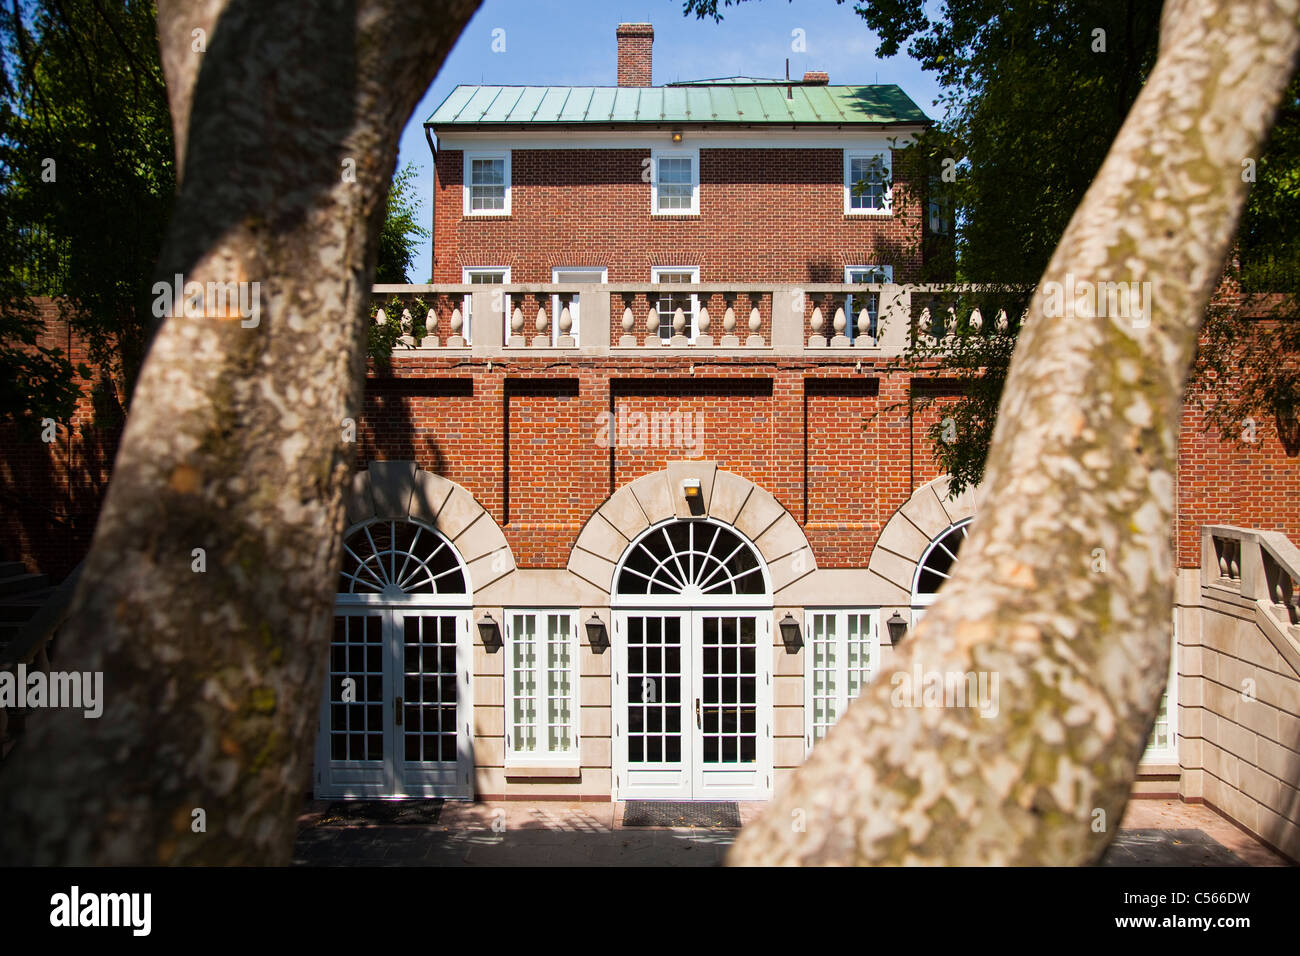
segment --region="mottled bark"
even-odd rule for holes
[[[343,491],[354,449],[343,441],[343,421],[359,415],[365,352],[364,308],[401,129],[478,3],[453,0],[160,0],[159,33],[184,176],[157,276],[163,280],[259,283],[260,321],[254,326],[231,308],[226,317],[166,318],[142,370],[113,477],[57,659],[59,668],[104,671],[106,702],[98,721],[67,710],[38,713],[14,766],[5,767],[0,858],[7,862],[126,864],[288,862],[300,799],[308,785],[339,556]],[[194,571],[194,549],[203,549],[206,571]],[[198,808],[206,814],[206,833],[192,825]]]
[[[968,707],[905,707],[908,682],[886,672],[847,712],[761,819],[743,832],[728,860],[733,864],[1075,864],[1097,861],[1115,833],[1166,681],[1174,572],[1170,544],[1176,444],[1183,385],[1206,304],[1221,270],[1245,195],[1241,161],[1257,155],[1292,71],[1300,34],[1297,0],[1190,0],[1166,5],[1158,63],[1043,276],[1016,348],[991,448],[982,506],[952,580],[900,652],[896,673],[984,672],[999,678],[996,717]],[[1046,282],[1151,282],[1151,324],[1107,317],[1071,305],[1061,317],[1047,314]]]

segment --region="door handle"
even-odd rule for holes
[[[395,706],[396,710],[395,717],[395,722],[398,727],[402,726],[403,722],[403,715],[404,705],[403,698],[399,696],[395,698]]]
[[[700,704],[700,700],[697,696],[695,700],[695,713],[697,724],[697,729],[702,729],[701,711]]]

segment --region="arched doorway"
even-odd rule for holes
[[[316,758],[316,795],[324,798],[469,797],[472,791],[470,664],[472,660],[470,576],[458,550],[435,526],[409,516],[388,518],[369,517],[352,526],[345,535],[326,685],[322,698]]]
[[[772,787],[772,587],[768,568],[759,550],[737,529],[716,519],[668,519],[654,524],[631,541],[615,567],[611,598],[614,626],[612,649],[615,799],[766,799]]]

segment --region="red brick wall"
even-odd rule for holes
[[[766,488],[802,523],[821,567],[865,567],[881,528],[912,491],[939,474],[926,433],[952,396],[952,383],[920,381],[878,359],[810,361],[804,358],[659,356],[586,358],[525,354],[505,362],[447,357],[407,357],[397,353],[391,374],[372,375],[358,431],[358,466],[377,459],[410,459],[467,487],[502,526],[521,567],[563,567],[582,524],[614,489],[671,461],[694,456],[715,461]],[[12,425],[0,430],[0,559],[23,559],[33,569],[61,576],[84,554],[104,489],[119,430],[94,427],[88,393],[71,424],[52,446],[19,436]],[[1300,458],[1288,456],[1271,422],[1260,422],[1255,443],[1225,443],[1201,430],[1199,412],[1189,404],[1181,437],[1175,536],[1180,567],[1198,565],[1200,525],[1226,523],[1281,531],[1300,542]],[[622,446],[607,416],[614,409],[634,428],[633,413],[672,415],[673,434]],[[47,303],[48,343],[68,342],[67,328]],[[924,411],[907,400],[913,387],[934,399]],[[79,345],[73,359],[87,358]]]
[[[463,217],[463,152],[449,149],[438,152],[435,174],[434,282],[460,282],[462,266],[511,266],[513,282],[550,282],[553,266],[606,265],[611,283],[649,281],[652,265],[698,265],[702,282],[843,282],[845,265],[893,265],[895,282],[916,281],[920,269],[919,246],[923,219],[916,178],[898,151],[894,155],[894,215],[886,217],[846,216],[843,211],[843,152],[839,149],[700,149],[700,216],[650,216],[651,186],[641,176],[649,149],[512,150],[511,216]]]
[[[1204,414],[1191,402],[1185,405],[1179,445],[1180,465],[1177,476],[1177,511],[1174,528],[1178,567],[1195,567],[1200,565],[1200,528],[1207,524],[1233,524],[1259,530],[1280,531],[1300,545],[1300,456],[1288,455],[1273,420],[1258,420],[1253,441],[1222,441],[1217,431],[1204,431]]]
[[[121,430],[114,415],[97,425],[91,395],[96,373],[85,342],[71,333],[58,304],[43,298],[36,302],[46,329],[38,344],[63,350],[75,367],[83,363],[91,366],[92,379],[75,379],[83,394],[70,422],[58,422],[54,442],[43,442],[38,422],[37,433],[23,432],[15,424],[0,424],[0,560],[22,560],[30,571],[42,571],[58,581],[80,561],[88,546],[107,485]]]

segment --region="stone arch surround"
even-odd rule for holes
[[[567,570],[608,595],[612,592],[614,569],[631,542],[653,525],[672,518],[710,517],[734,528],[754,544],[767,565],[774,593],[817,570],[815,556],[799,524],[771,493],[739,474],[719,469],[715,462],[670,462],[666,468],[643,476],[619,488],[588,518],[570,553]],[[700,480],[702,508],[694,513],[680,488],[686,479]]]
[[[966,489],[961,495],[949,500],[949,478],[944,476],[921,486],[894,513],[884,527],[872,551],[868,569],[888,581],[910,597],[916,570],[930,543],[956,522],[975,516],[977,509],[979,489]]]
[[[477,595],[494,582],[516,570],[516,562],[502,529],[471,493],[456,482],[421,469],[412,461],[373,461],[365,471],[357,471],[345,496],[346,523],[348,528],[373,518],[402,520],[415,519],[435,527],[453,545],[468,571],[472,593]]]

